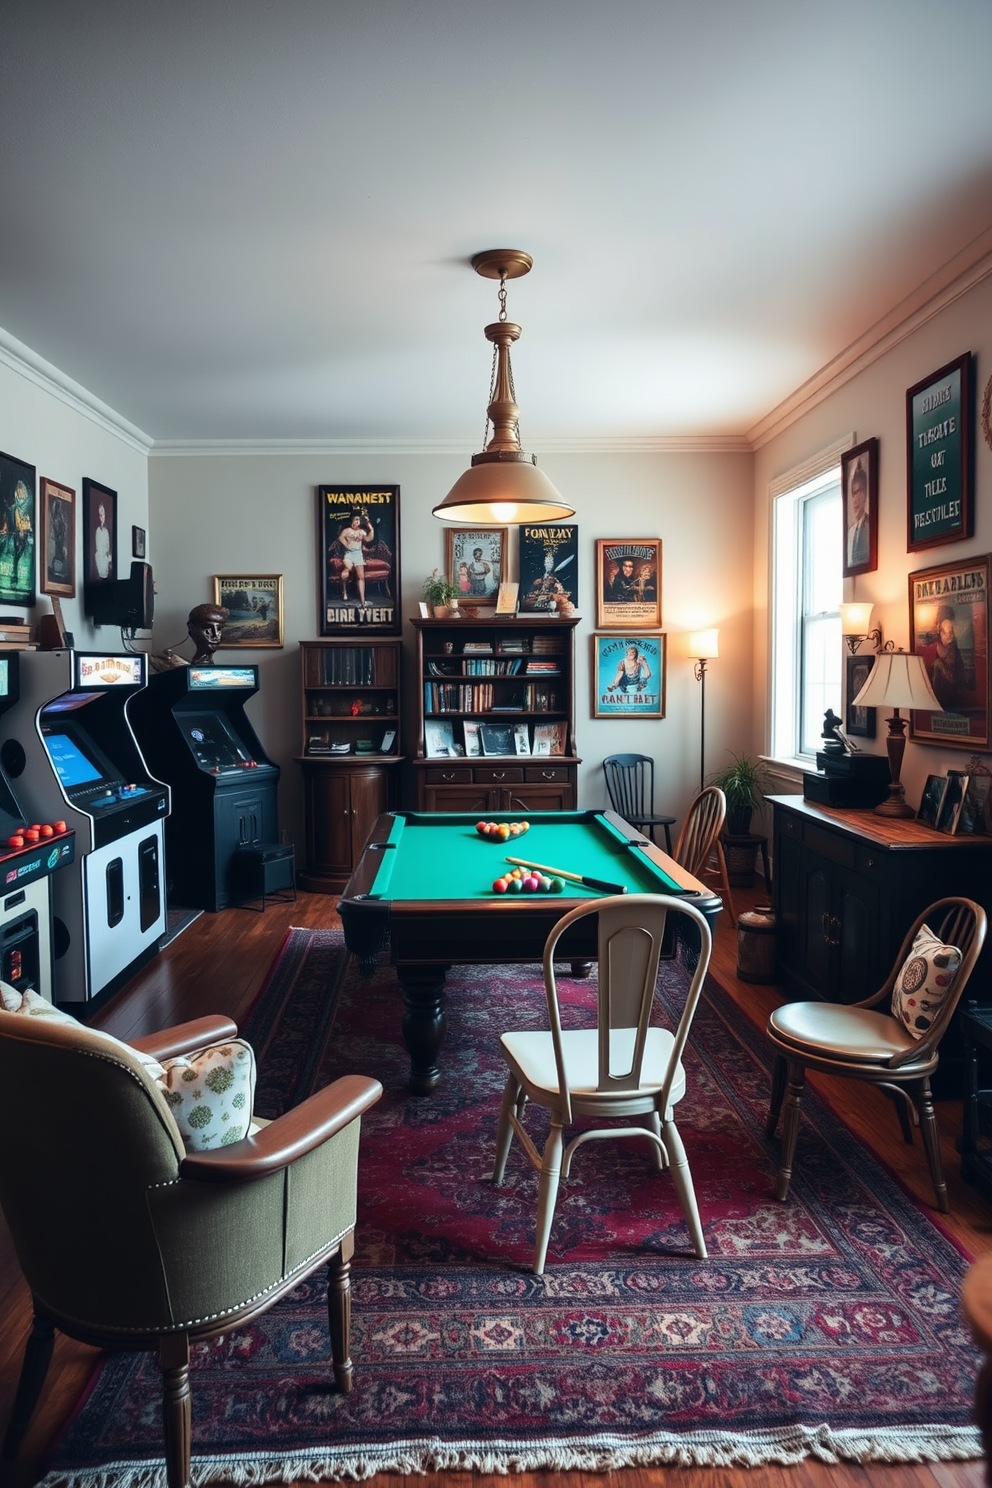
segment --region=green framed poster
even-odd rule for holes
[[[971,355],[970,351],[907,390],[907,551],[915,551],[968,538],[973,535],[972,480],[972,424]]]

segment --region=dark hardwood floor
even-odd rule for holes
[[[289,926],[333,927],[339,924],[330,897],[301,893],[296,904],[270,903],[263,914],[246,908],[202,915],[100,1010],[92,1021],[124,1039],[210,1012],[241,1018],[250,1006]],[[525,1473],[519,1488],[675,1488],[797,1488],[979,1488],[984,1481],[984,1462],[888,1466],[808,1463],[738,1470],[671,1467],[626,1470],[604,1474]],[[819,1088],[912,1192],[927,1204],[932,1198],[925,1159],[918,1139],[911,1148],[903,1143],[892,1108],[879,1092],[847,1083],[813,1079]],[[37,1481],[44,1453],[79,1398],[92,1367],[93,1351],[60,1336],[44,1393],[19,1462],[5,1480],[9,1488],[27,1488]],[[992,1251],[992,1206],[961,1180],[955,1142],[962,1121],[959,1101],[942,1101],[938,1109],[952,1213],[942,1222],[972,1257]],[[6,1232],[0,1224],[0,1434],[6,1426],[30,1321],[30,1301]],[[741,982],[736,975],[737,935],[726,918],[717,935],[712,971],[759,1026],[782,999],[776,988]],[[506,1480],[469,1473],[427,1474],[426,1488],[496,1488]],[[402,1488],[401,1476],[382,1474],[371,1488]],[[735,892],[738,911],[764,895],[744,890]]]

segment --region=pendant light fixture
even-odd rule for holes
[[[493,436],[482,452],[472,456],[471,467],[456,482],[442,502],[432,510],[437,518],[480,525],[506,525],[560,521],[574,516],[574,508],[565,501],[548,477],[536,467],[536,458],[521,449],[519,438],[519,409],[516,403],[509,348],[520,336],[522,328],[506,319],[506,281],[529,273],[533,261],[530,255],[517,249],[495,249],[476,254],[471,262],[478,275],[500,280],[498,321],[485,327],[485,336],[494,346],[489,403],[483,443],[492,422]]]

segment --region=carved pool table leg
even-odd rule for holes
[[[441,1078],[438,1059],[445,1032],[444,1001],[444,988],[446,964],[396,968],[404,993],[403,1036],[411,1058],[409,1089],[414,1094],[431,1095]]]

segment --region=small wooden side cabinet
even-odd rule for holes
[[[349,638],[301,643],[302,685],[302,753],[298,758],[304,782],[305,860],[297,878],[301,887],[312,892],[340,893],[348,881],[377,817],[398,805],[400,753],[400,680],[401,640]]]

